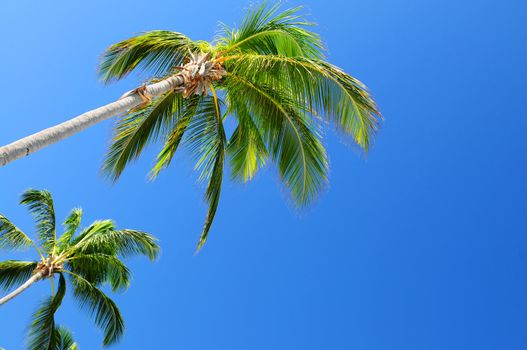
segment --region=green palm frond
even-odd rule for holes
[[[229,74],[226,84],[230,94],[241,97],[246,101],[250,113],[256,117],[259,122],[259,127],[272,157],[278,164],[279,171],[284,183],[289,190],[296,204],[301,206],[311,203],[316,196],[323,188],[327,180],[328,167],[327,154],[320,140],[320,135],[313,125],[308,124],[306,115],[297,104],[282,93],[267,86],[259,86],[233,74]]]
[[[214,96],[208,96],[202,99],[197,113],[192,119],[187,128],[187,137],[185,140],[191,153],[197,159],[196,168],[200,173],[199,181],[208,181],[205,198],[209,206],[204,226],[198,243],[197,250],[201,248],[206,240],[218,205],[222,182],[226,140],[225,132],[223,128],[222,114],[220,108],[220,103],[223,104],[217,97],[213,89]]]
[[[72,239],[70,246],[71,246],[73,250],[77,246],[88,239],[94,235],[101,234],[115,229],[115,225],[114,221],[108,219],[106,220],[97,220],[81,231],[81,233]]]
[[[26,248],[35,243],[24,233],[17,227],[6,217],[0,214],[0,249],[13,250]]]
[[[150,142],[155,142],[160,133],[170,127],[178,119],[174,117],[182,109],[183,101],[183,97],[179,94],[172,91],[156,99],[148,106],[123,118],[117,123],[113,140],[104,162],[103,169],[105,173],[113,180],[118,179],[122,172],[130,161],[134,160],[139,156],[146,145]]]
[[[356,143],[367,150],[378,127],[381,116],[375,103],[362,83],[344,72],[339,68],[321,60],[298,57],[293,58],[275,55],[244,54],[227,58],[225,65],[228,71],[253,82],[268,84],[274,88],[284,91],[291,91],[291,97],[307,107],[311,113],[322,116],[335,125],[343,134],[351,135]]]
[[[255,175],[258,169],[265,165],[269,155],[265,143],[259,130],[248,110],[246,104],[242,101],[235,102],[235,100],[231,100],[228,94],[227,99],[229,107],[232,109],[230,114],[235,114],[238,124],[231,136],[228,143],[227,150],[229,157],[231,168],[231,178],[246,182],[252,179]]]
[[[99,73],[103,81],[107,83],[112,81],[121,79],[135,69],[140,68],[146,71],[149,71],[155,75],[164,75],[170,71],[173,67],[181,65],[187,55],[189,50],[194,51],[198,49],[198,45],[183,34],[171,31],[163,31],[159,30],[144,33],[113,45],[104,52],[101,58],[99,68]]]
[[[50,191],[29,189],[22,194],[20,203],[28,206],[29,210],[33,215],[35,217],[37,229],[37,233],[43,247],[50,251],[54,248],[56,242],[55,221],[55,214],[53,200]]]
[[[156,163],[152,169],[150,175],[151,179],[157,177],[162,169],[168,167],[180,144],[187,128],[195,114],[199,114],[198,109],[202,97],[194,95],[183,100],[183,108],[181,108],[175,116],[177,118],[173,128],[167,136],[162,150],[158,155],[156,159]]]
[[[72,240],[81,223],[82,215],[82,208],[74,208],[70,213],[66,219],[63,224],[65,228],[65,231],[59,239],[57,245],[61,250],[65,249],[68,247]]]
[[[98,253],[85,254],[79,253],[68,259],[66,266],[68,270],[83,277],[83,278],[97,286],[106,283],[110,284],[113,291],[126,288],[130,285],[131,277],[131,273],[127,266],[117,257],[113,255]]]
[[[29,329],[28,338],[28,348],[31,350],[55,350],[57,345],[57,339],[55,335],[55,326],[54,315],[60,305],[65,294],[66,288],[65,280],[62,274],[60,274],[59,281],[59,286],[56,294],[48,298],[43,302],[38,310],[34,313],[32,322]]]
[[[219,49],[222,54],[237,52],[250,52],[262,54],[278,54],[293,57],[297,56],[317,58],[323,58],[323,47],[319,35],[306,29],[314,25],[298,13],[303,7],[297,7],[279,12],[281,4],[270,5],[266,2],[261,3],[263,4],[250,8],[239,29],[232,29],[223,25],[223,35],[217,39]]]
[[[88,310],[93,318],[97,326],[103,330],[104,336],[103,345],[110,345],[116,343],[120,338],[124,331],[124,321],[116,304],[98,288],[82,277],[74,273],[64,270],[70,275],[76,299],[79,301],[81,308]]]
[[[125,257],[139,255],[147,256],[151,260],[156,259],[160,249],[156,239],[152,236],[145,232],[126,229],[121,230],[114,230],[96,231],[77,243],[74,248],[77,253],[85,255],[96,253],[107,254],[111,255],[114,254],[118,256]]]
[[[30,278],[33,272],[37,266],[37,262],[12,260],[8,260],[6,261],[0,262],[0,288],[7,290],[12,288],[21,284]]]
[[[55,346],[54,350],[78,350],[78,346],[76,342],[75,342],[71,333],[69,330],[61,326],[55,328],[54,332],[55,342],[56,346]]]

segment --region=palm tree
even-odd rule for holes
[[[50,281],[53,295],[44,301],[35,314],[30,329],[30,349],[55,349],[60,339],[67,339],[67,332],[55,327],[54,315],[61,303],[66,291],[66,275],[73,290],[73,295],[83,309],[90,313],[98,327],[102,328],[104,335],[103,345],[108,345],[116,342],[124,332],[124,322],[117,306],[99,287],[109,284],[114,292],[127,288],[130,284],[131,272],[121,259],[129,256],[143,255],[154,261],[160,249],[154,237],[144,232],[127,229],[117,229],[111,220],[96,221],[84,229],[80,230],[82,209],[73,209],[64,222],[64,233],[57,237],[53,199],[49,192],[30,189],[22,195],[21,204],[27,205],[36,221],[38,244],[11,222],[8,218],[0,214],[0,249],[19,250],[32,246],[40,258],[35,261],[6,260],[0,263],[0,286],[7,290],[18,287],[0,300],[1,305],[14,298],[35,283],[46,279]],[[56,277],[58,277],[57,293],[53,293]]]
[[[180,143],[186,144],[197,160],[196,168],[201,172],[200,179],[207,182],[206,197],[209,207],[205,223],[198,245],[198,249],[204,244],[218,205],[226,156],[230,164],[232,178],[246,183],[270,160],[276,164],[281,178],[295,203],[300,206],[310,204],[327,184],[328,158],[322,140],[322,128],[331,123],[343,136],[348,136],[367,152],[382,117],[365,86],[358,80],[326,61],[323,45],[318,35],[308,29],[313,25],[299,14],[300,7],[281,11],[278,4],[271,6],[265,2],[259,6],[251,8],[238,29],[223,25],[214,42],[194,41],[180,33],[171,31],[152,31],[127,39],[112,46],[103,54],[99,69],[102,80],[107,83],[124,78],[138,68],[153,75],[146,85],[126,93],[120,100],[4,147],[0,148],[0,164],[4,164],[71,135],[97,122],[122,112],[126,115],[118,120],[114,137],[103,167],[110,178],[116,180],[130,162],[139,156],[147,144],[162,140],[164,145],[151,172],[152,179],[169,165]],[[224,122],[230,116],[236,128],[229,136],[224,129]]]

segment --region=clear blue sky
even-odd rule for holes
[[[31,233],[32,221],[24,208],[17,205],[20,194],[28,187],[47,188],[54,194],[59,217],[63,218],[71,207],[82,205],[87,223],[100,218],[113,218],[123,227],[147,230],[160,238],[164,253],[154,265],[141,258],[130,262],[135,275],[130,291],[115,297],[128,323],[124,340],[114,349],[338,349],[385,350],[527,349],[526,140],[527,7],[524,1],[449,0],[441,1],[367,0],[307,0],[288,4],[305,4],[330,50],[329,60],[369,84],[387,119],[368,158],[330,133],[326,136],[331,158],[331,187],[312,208],[299,214],[290,208],[273,169],[264,170],[251,185],[226,184],[209,241],[200,255],[192,256],[206,210],[190,161],[183,155],[155,183],[146,180],[155,146],[113,186],[102,178],[98,170],[114,124],[111,120],[0,170],[0,211]],[[212,39],[217,22],[239,23],[248,1],[64,1],[40,2],[21,0],[4,2],[0,14],[1,45],[0,50],[0,143],[4,144],[112,100],[145,78],[137,75],[121,83],[105,88],[95,77],[98,55],[110,44],[147,29],[172,29],[196,39]],[[50,292],[49,283],[41,283],[0,310],[0,345],[9,350],[23,349],[25,329],[36,306]],[[60,311],[58,321],[71,329],[82,349],[99,349],[103,336],[69,298]]]

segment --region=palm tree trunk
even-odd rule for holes
[[[36,133],[4,146],[0,148],[0,166],[4,166],[13,161],[35,152],[47,146],[62,140],[75,134],[97,123],[127,111],[142,104],[143,100],[136,92],[109,104],[87,112],[55,126],[48,128]],[[158,96],[172,89],[182,89],[185,80],[181,74],[178,74],[153,84],[146,86],[146,93],[152,96]]]
[[[4,297],[0,299],[0,305],[2,305],[20,294],[29,287],[36,282],[44,278],[45,273],[46,272],[41,270],[36,273],[22,285],[12,292]]]

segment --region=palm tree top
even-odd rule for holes
[[[52,287],[52,296],[45,300],[35,314],[29,332],[29,349],[53,349],[67,334],[55,326],[54,315],[61,303],[66,291],[66,275],[73,289],[74,298],[93,316],[95,322],[104,332],[104,345],[114,344],[124,332],[124,322],[116,305],[99,287],[109,285],[114,292],[126,288],[130,285],[131,273],[121,259],[129,256],[143,255],[154,261],[160,251],[155,238],[145,232],[127,229],[117,229],[113,221],[109,220],[96,221],[81,230],[82,209],[77,208],[72,210],[63,223],[64,229],[62,235],[57,235],[56,219],[53,200],[49,191],[29,189],[23,194],[20,203],[27,206],[35,218],[36,224],[37,241],[33,240],[6,217],[0,213],[0,249],[9,250],[21,250],[32,247],[38,255],[38,259],[31,261],[7,260],[0,263],[0,288],[8,290],[25,282],[32,282],[24,288],[19,287],[20,293],[31,284],[40,280],[49,279]],[[0,305],[19,294],[19,292],[0,299]],[[59,277],[57,290],[55,294],[55,279]]]
[[[324,46],[318,34],[312,31],[313,24],[300,13],[301,7],[281,10],[279,5],[263,4],[250,8],[238,29],[222,25],[213,42],[194,41],[179,32],[159,30],[147,32],[114,44],[103,53],[99,67],[100,77],[106,83],[122,79],[135,69],[150,73],[152,82],[178,76],[183,83],[154,98],[146,95],[143,106],[132,110],[117,122],[114,137],[103,166],[105,173],[116,181],[130,162],[138,158],[148,144],[160,140],[164,143],[150,174],[153,179],[170,164],[177,149],[184,144],[196,161],[196,168],[200,173],[199,179],[207,183],[205,198],[210,207],[198,245],[198,249],[204,244],[218,205],[225,166],[229,164],[232,179],[246,182],[254,178],[257,171],[271,161],[276,167],[295,204],[301,207],[310,204],[326,186],[328,179],[328,155],[323,143],[323,128],[329,124],[333,125],[341,135],[349,137],[366,152],[369,148],[382,117],[365,85],[339,68],[326,61]],[[231,134],[227,134],[223,124],[228,117],[234,121],[236,127]]]

